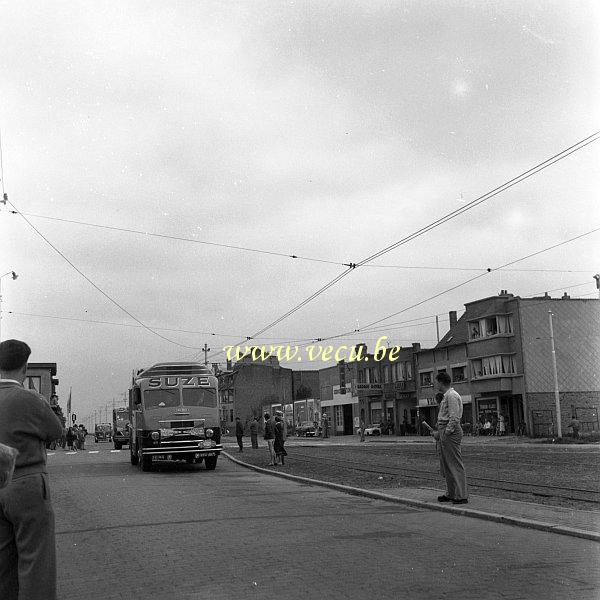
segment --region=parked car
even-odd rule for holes
[[[382,434],[381,426],[378,424],[373,424],[375,425],[370,425],[365,428],[365,436],[378,436]]]
[[[295,431],[296,436],[313,437],[317,436],[317,431],[313,423],[306,422],[297,427]]]

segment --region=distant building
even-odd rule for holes
[[[259,360],[254,361],[248,356],[241,359],[231,366],[230,370],[223,371],[218,374],[222,416],[222,420],[225,426],[231,430],[235,421],[235,417],[239,417],[245,426],[256,416],[262,416],[265,410],[284,410],[285,405],[293,406],[293,393],[292,370],[280,366],[277,357],[269,357],[265,361]]]
[[[349,362],[342,361],[335,366],[320,370],[321,410],[329,415],[333,435],[348,435],[356,432],[362,417],[367,425],[388,422],[395,433],[400,431],[405,418],[407,422],[416,421],[416,387],[414,379],[416,357],[421,345],[415,344],[406,348],[395,347],[389,348],[384,359],[376,360],[365,344],[358,344],[355,348],[356,353],[361,352],[361,359]],[[390,357],[389,350],[394,350],[393,361]]]
[[[422,418],[434,419],[438,408],[428,408],[435,405],[436,375],[443,370],[451,375],[455,389],[462,395],[464,408],[463,422],[472,424],[478,421],[497,418],[501,412],[505,417],[508,432],[515,432],[520,422],[524,422],[530,435],[555,435],[557,430],[549,323],[549,310],[553,312],[553,324],[561,408],[561,421],[564,434],[572,415],[576,414],[585,430],[599,429],[598,413],[600,406],[600,299],[571,299],[567,294],[558,299],[547,296],[536,298],[519,298],[502,289],[501,294],[465,304],[465,313],[458,319],[455,311],[450,312],[450,330],[434,348],[420,350],[418,358],[418,402]]]
[[[26,378],[24,382],[24,388],[38,391],[50,404],[50,398],[56,394],[56,388],[59,384],[59,380],[56,378],[57,370],[57,363],[28,363],[27,367]]]

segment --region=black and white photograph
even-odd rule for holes
[[[600,590],[600,2],[588,0],[123,0],[0,2],[0,600],[599,600]]]

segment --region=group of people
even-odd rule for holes
[[[486,436],[506,436],[508,425],[508,419],[503,413],[495,414],[497,413],[482,415],[473,428],[473,432],[475,435]]]
[[[68,449],[72,451],[83,450],[85,449],[85,442],[87,434],[87,430],[82,423],[81,425],[74,425],[68,428],[66,432],[66,445]]]
[[[286,429],[282,411],[276,411],[272,417],[269,413],[264,413],[264,439],[267,443],[267,447],[270,459],[268,466],[275,466],[279,464],[284,465],[284,457],[288,455],[285,449]],[[258,449],[259,417],[254,417],[249,424],[249,428],[251,440],[251,445],[253,449]],[[243,437],[245,433],[245,428],[239,417],[235,418],[235,431],[239,452],[243,452]]]

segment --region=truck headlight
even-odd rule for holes
[[[208,438],[212,438],[213,434],[214,434],[213,430],[209,428],[205,430],[205,436]]]
[[[158,441],[160,438],[160,433],[157,431],[155,431],[151,433],[151,437],[154,441]]]

